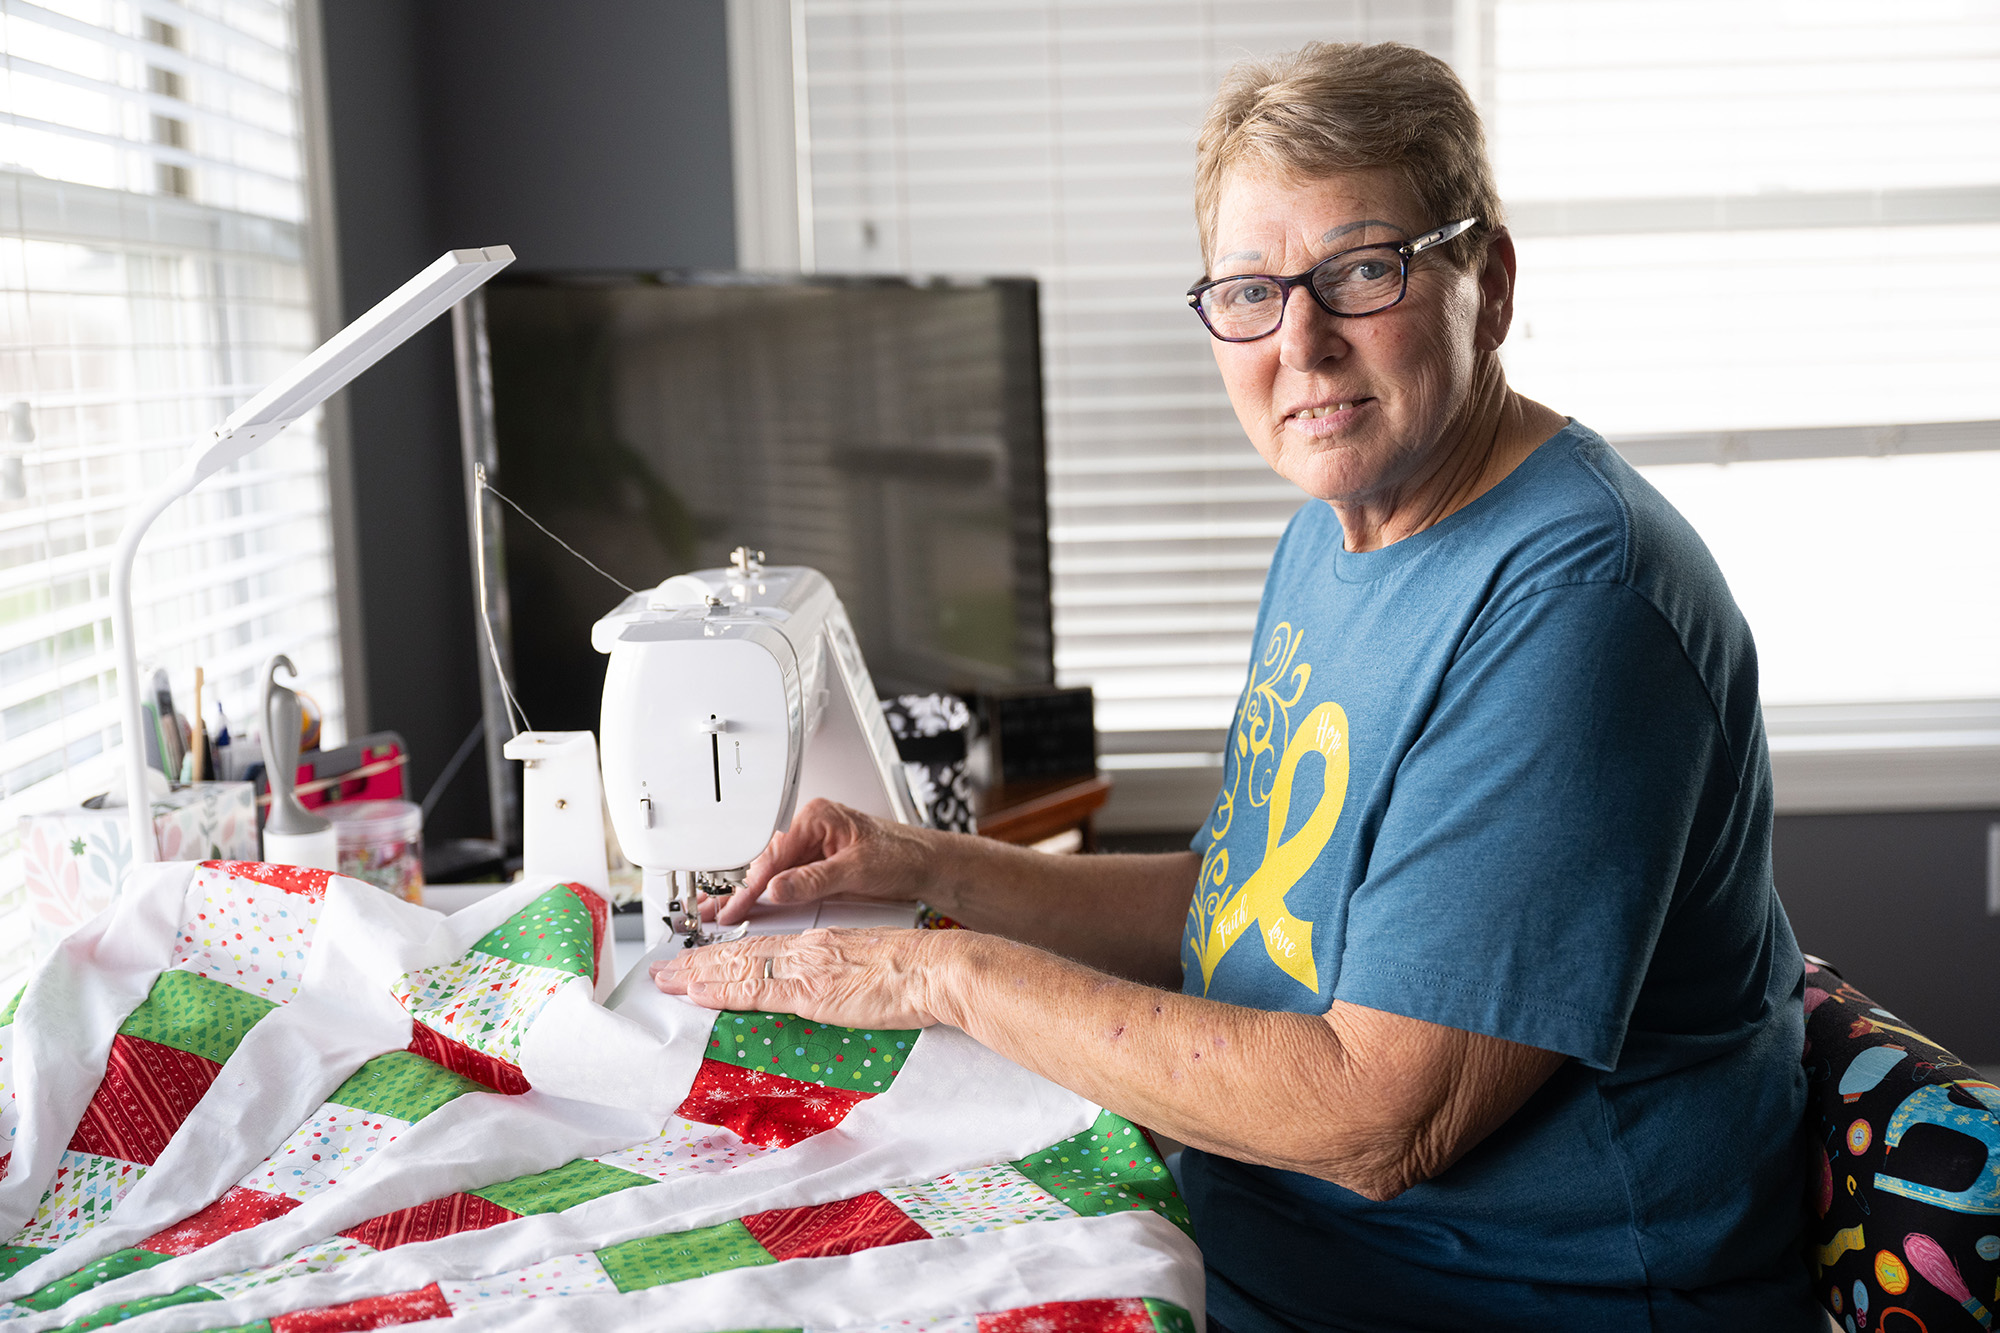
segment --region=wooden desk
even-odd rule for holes
[[[982,836],[1017,845],[1031,845],[1074,829],[1081,831],[1081,851],[1095,851],[1093,813],[1105,804],[1112,786],[1110,777],[1099,774],[1090,776],[1031,780],[986,789],[976,804],[977,832]]]

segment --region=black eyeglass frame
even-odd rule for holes
[[[1325,312],[1338,318],[1361,318],[1392,308],[1406,298],[1410,263],[1417,255],[1456,238],[1481,221],[1475,216],[1448,223],[1406,243],[1376,243],[1335,252],[1299,274],[1288,277],[1270,274],[1238,274],[1199,281],[1187,290],[1188,303],[1211,335],[1222,342],[1237,343],[1256,341],[1278,332],[1293,289],[1302,286]],[[1313,285],[1312,276],[1328,265],[1367,250],[1386,250],[1398,255],[1400,271],[1399,288],[1394,299],[1367,311],[1351,312],[1335,310]],[[1280,292],[1278,321],[1264,333],[1232,338],[1216,330],[1202,306],[1202,295],[1219,284],[1257,279],[1275,284]]]

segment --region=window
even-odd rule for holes
[[[743,263],[843,271],[1031,272],[1042,281],[1058,675],[1097,688],[1106,764],[1120,779],[1106,828],[1191,828],[1212,799],[1224,728],[1242,683],[1256,601],[1274,541],[1300,498],[1243,441],[1182,291],[1200,268],[1192,221],[1193,137],[1221,75],[1234,60],[1322,40],[1403,40],[1453,60],[1480,101],[1521,258],[1520,308],[1505,355],[1515,386],[1609,435],[1691,518],[1716,552],[1760,640],[1781,809],[2000,803],[2000,374],[2000,11],[1989,3],[1937,4],[1909,12],[1781,0],[1446,0],[1355,6],[1244,0],[1230,5],[999,0],[976,7],[919,0],[793,0],[788,29],[741,0],[731,14]]]
[[[1193,827],[1214,795],[1224,731],[1243,682],[1264,570],[1300,494],[1271,473],[1242,437],[1215,370],[1208,338],[1181,295],[1202,269],[1192,218],[1193,139],[1220,77],[1238,57],[1293,48],[1308,40],[1399,40],[1450,55],[1452,0],[1368,6],[1285,0],[1209,4],[1128,0],[1090,5],[1027,0],[980,4],[814,0],[794,4],[788,33],[744,5],[731,18],[738,157],[768,164],[738,185],[744,266],[801,264],[825,271],[1029,273],[1040,279],[1057,669],[1061,682],[1095,687],[1105,766],[1118,771],[1119,789],[1106,827]],[[794,244],[774,243],[773,210],[797,223]],[[752,69],[751,46],[778,54],[783,71]]]
[[[0,451],[0,991],[10,992],[30,960],[18,827],[20,815],[77,802],[116,785],[121,760],[107,565],[130,502],[163,480],[197,439],[317,341],[308,285],[306,191],[293,9],[281,0],[191,0],[186,4],[98,0],[8,1],[0,11],[0,397],[8,412]],[[140,661],[168,669],[180,710],[190,712],[196,664],[238,730],[254,730],[258,666],[273,651],[290,654],[338,736],[341,705],[324,455],[314,424],[307,421],[168,510],[142,546],[134,580]]]
[[[1519,239],[1521,298],[1505,357],[1515,386],[1607,433],[1691,521],[1713,549],[1756,635],[1781,810],[2000,803],[2000,228],[2000,7],[1942,3],[1889,12],[1856,5],[1483,0],[1481,83],[1500,187]]]

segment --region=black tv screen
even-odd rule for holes
[[[935,280],[711,274],[504,275],[470,299],[457,339],[469,461],[483,457],[495,487],[601,568],[637,589],[690,569],[722,566],[737,545],[763,551],[767,563],[813,566],[828,576],[844,601],[880,693],[1046,685],[1053,674],[1036,284],[1027,279]],[[521,706],[537,729],[596,729],[606,659],[590,649],[589,627],[624,594],[490,496],[485,507],[496,618]],[[507,732],[489,689],[489,734]]]

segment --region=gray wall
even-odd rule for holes
[[[1780,816],[1776,822],[1773,857],[1777,884],[1802,948],[1829,961],[1852,983],[1921,1031],[1985,1070],[2000,1070],[2000,918],[1986,912],[1987,828],[2000,820],[2000,811]]]
[[[321,0],[327,107],[344,318],[353,318],[447,248],[508,243],[522,268],[732,268],[735,259],[724,6],[721,0],[571,0],[558,6],[508,0]],[[367,716],[355,723],[400,731],[411,746],[414,790],[421,795],[480,716],[475,630],[448,324],[440,320],[348,389]],[[490,827],[477,755],[432,817],[431,837],[484,836]]]

